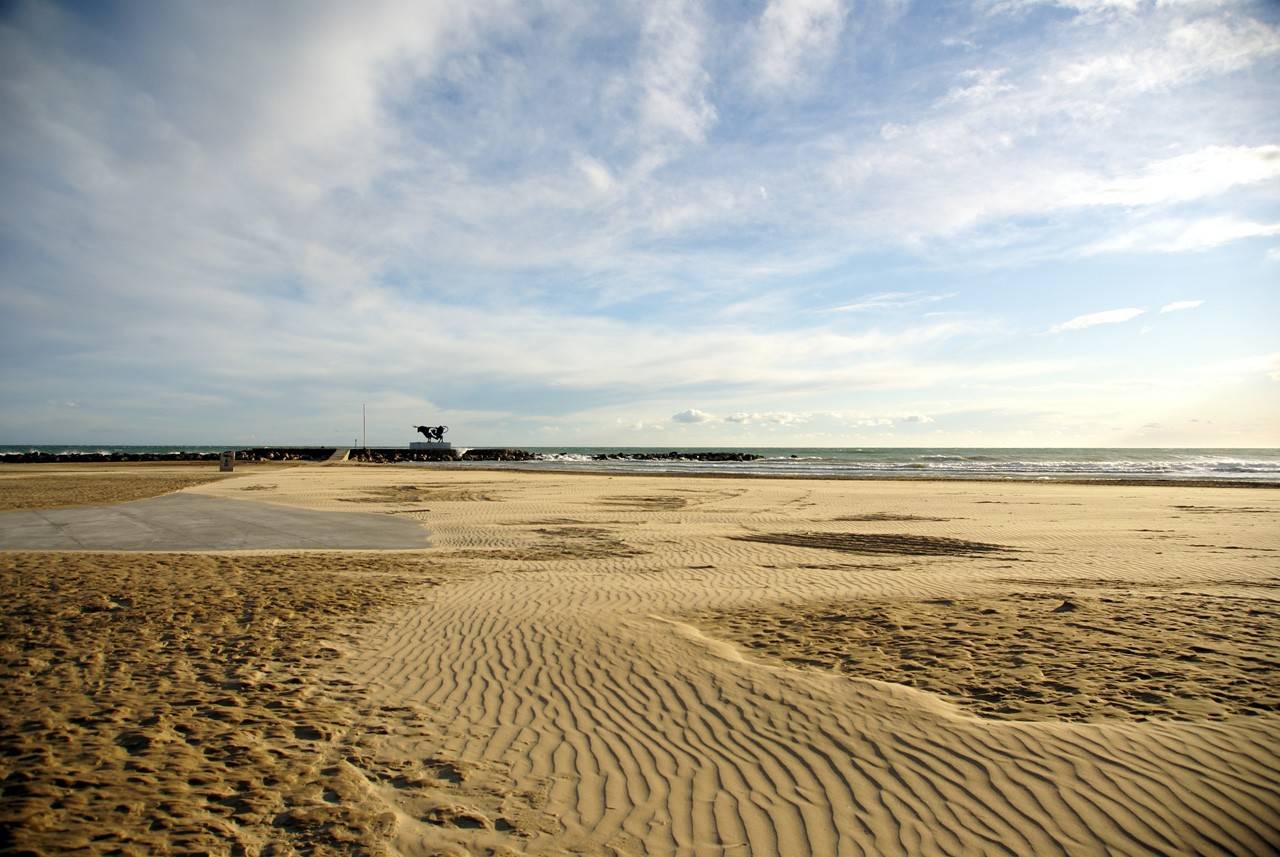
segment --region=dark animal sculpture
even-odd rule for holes
[[[413,428],[424,436],[427,441],[434,441],[438,442],[443,441],[444,434],[448,431],[448,426],[414,426]]]

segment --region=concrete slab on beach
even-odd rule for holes
[[[0,550],[119,550],[140,551],[173,550],[342,549],[415,549],[429,546],[427,531],[417,522],[381,514],[305,510],[247,500],[221,498],[182,493],[110,505],[0,513]]]

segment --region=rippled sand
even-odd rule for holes
[[[20,777],[28,829],[77,807],[83,853],[107,852],[92,841],[97,826],[120,842],[148,842],[147,797],[115,818],[110,803],[151,781],[166,794],[164,824],[217,853],[243,828],[249,847],[401,853],[837,854],[1272,853],[1280,846],[1280,740],[1275,623],[1280,567],[1280,493],[1271,490],[1078,485],[725,480],[355,467],[299,467],[198,486],[191,491],[320,509],[378,511],[424,522],[434,547],[421,553],[204,557],[7,555],[4,573],[21,594],[43,580],[13,623],[60,629],[60,650],[27,663],[6,648],[5,698],[20,700],[21,754],[0,758],[0,773]],[[160,608],[155,627],[189,626],[181,645],[206,663],[173,685],[161,680],[178,653],[155,643],[104,649],[73,627],[135,609],[147,581],[170,579],[169,604],[201,604],[190,623],[173,607]],[[99,649],[129,665],[118,675],[93,664]],[[251,712],[243,721],[204,721],[223,706]],[[242,606],[258,592],[273,593],[252,616]],[[262,750],[208,756],[208,745]],[[336,655],[312,655],[313,640],[328,640]],[[57,772],[73,758],[96,760],[66,775]],[[337,600],[320,594],[339,586],[356,587]],[[138,755],[150,773],[124,773]],[[223,654],[227,636],[250,648]]]

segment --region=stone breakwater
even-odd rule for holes
[[[620,460],[625,461],[664,461],[668,460],[689,461],[732,462],[746,462],[758,460],[764,457],[756,454],[736,452],[700,452],[688,453],[674,451],[666,453],[610,453],[593,455],[591,460],[600,461]]]
[[[454,449],[442,450],[417,450],[397,448],[369,448],[365,449],[352,449],[346,460],[373,463],[422,462],[482,461],[523,461],[538,460],[540,456],[523,450],[498,448],[479,448],[463,451]]]
[[[513,462],[547,460],[547,456],[518,449],[504,448],[445,449],[441,450],[394,448],[352,448],[345,460],[367,463],[432,462]],[[115,451],[91,452],[56,452],[28,451],[22,452],[0,453],[0,464],[43,463],[168,462],[212,462],[219,460],[219,452],[207,451],[137,452]],[[667,461],[746,462],[758,460],[765,456],[739,452],[669,452],[604,453],[591,456],[593,461]],[[241,462],[327,461],[334,454],[336,447],[262,447],[236,450],[236,461]]]
[[[0,464],[41,463],[161,462],[181,462],[218,461],[221,453],[184,451],[166,452],[66,452],[54,453],[32,451],[19,453],[0,453]],[[286,461],[325,461],[334,453],[336,447],[308,447],[300,448],[271,447],[265,448],[239,449],[235,451],[237,462]]]

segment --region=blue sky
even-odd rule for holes
[[[971,3],[815,0],[654,3],[7,3],[0,14],[0,349],[0,443],[341,443],[356,437],[367,404],[370,444],[407,444],[413,423],[446,423],[462,445],[773,445],[1280,446],[1280,5],[1189,0],[977,0]]]

